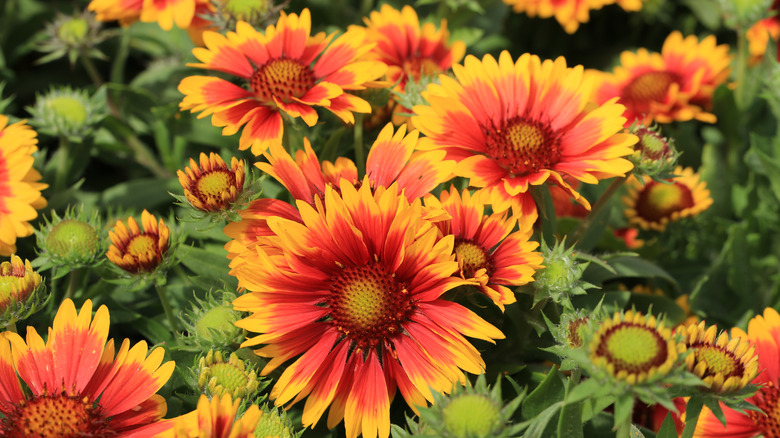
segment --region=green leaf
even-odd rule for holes
[[[543,438],[548,436],[545,432],[549,423],[552,418],[562,406],[562,402],[556,402],[548,407],[531,421],[530,426],[523,436],[526,438]]]
[[[548,373],[545,378],[526,398],[522,404],[522,412],[523,418],[530,419],[535,417],[540,414],[554,402],[563,400],[565,392],[564,386],[556,366],[554,366]]]
[[[584,436],[583,431],[583,425],[581,420],[584,402],[580,401],[581,402],[569,403],[565,403],[563,406],[559,417],[557,433],[559,438],[581,438]]]
[[[614,423],[616,427],[621,424],[630,421],[633,410],[634,400],[634,396],[632,392],[625,392],[617,398],[615,402],[614,415]]]
[[[168,191],[176,192],[182,190],[176,178],[164,179],[153,178],[151,179],[136,179],[121,183],[105,190],[101,198],[101,203],[104,205],[140,211],[143,209],[150,209],[156,206],[172,202]]]
[[[688,401],[686,407],[686,423],[683,431],[682,438],[692,438],[695,430],[699,415],[702,409],[703,405],[702,397],[698,395],[693,395]]]
[[[657,433],[655,438],[678,438],[678,436],[674,420],[672,416],[671,412],[668,412],[663,422],[661,427]]]
[[[223,248],[209,245],[204,247],[193,247],[181,250],[187,251],[182,258],[182,263],[193,272],[198,274],[198,276],[222,282],[232,286],[236,285],[235,277],[229,275],[229,261]]]

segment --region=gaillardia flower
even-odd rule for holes
[[[440,75],[441,84],[429,84],[424,96],[430,104],[415,106],[412,123],[431,140],[423,148],[445,150],[446,158],[458,161],[455,172],[459,176],[468,177],[471,186],[481,188],[475,195],[492,206],[495,212],[503,212],[511,207],[515,214],[532,221],[536,218],[536,206],[529,191],[529,186],[543,184],[548,181],[561,187],[582,204],[590,205],[565,179],[574,179],[594,185],[601,179],[625,175],[633,166],[623,157],[633,152],[631,146],[638,140],[633,135],[620,133],[626,120],[621,116],[625,108],[612,100],[596,107],[589,100],[590,81],[583,78],[583,67],[567,68],[565,59],[541,61],[536,55],[524,54],[514,63],[509,52],[503,51],[497,61],[488,54],[481,60],[467,55],[464,65],[452,66],[456,78]]]
[[[185,196],[192,206],[199,210],[206,212],[220,211],[229,208],[238,198],[242,192],[244,186],[245,172],[245,162],[232,157],[230,167],[227,166],[220,156],[212,152],[208,156],[202,152],[199,159],[200,165],[190,158],[190,166],[177,171],[178,179],[184,191]]]
[[[242,400],[240,398],[232,399],[228,393],[220,397],[214,397],[210,399],[206,395],[201,395],[198,401],[196,410],[174,419],[172,428],[160,435],[160,438],[243,438],[254,437],[253,433],[262,414],[259,407],[253,404],[240,416],[236,418],[237,413]]]
[[[45,207],[47,203],[40,193],[49,185],[37,182],[41,180],[41,174],[33,168],[34,159],[32,154],[37,150],[37,143],[36,132],[23,121],[8,125],[8,117],[0,114],[0,255],[8,256],[16,252],[16,238],[30,236],[35,231],[29,222],[37,217],[37,210]]]
[[[672,331],[652,315],[646,316],[639,312],[629,310],[624,313],[616,312],[613,318],[602,321],[598,326],[589,342],[590,360],[593,366],[618,380],[633,385],[665,376],[676,366],[679,355],[685,351],[685,345],[677,342],[672,335]]]
[[[739,412],[721,403],[721,408],[727,424],[725,428],[711,411],[705,407],[698,419],[694,436],[698,438],[720,438],[775,437],[780,429],[780,359],[780,316],[773,308],[766,308],[763,315],[758,315],[749,321],[747,333],[737,328],[732,329],[730,337],[749,341],[755,348],[758,359],[758,375],[751,382],[761,386],[756,394],[744,400],[759,408],[762,411],[745,411]]]
[[[109,237],[112,243],[107,252],[107,258],[113,263],[124,270],[132,274],[143,272],[152,272],[160,265],[169,246],[169,230],[161,218],[157,223],[155,216],[144,210],[142,214],[143,232],[133,217],[129,217],[126,225],[121,221],[117,221],[113,229],[109,231]]]
[[[209,3],[210,0],[91,0],[88,9],[95,12],[99,21],[110,21],[119,20],[121,25],[126,26],[138,20],[148,23],[157,22],[162,29],[167,30],[172,29],[174,24],[181,29],[187,29],[192,23],[199,5]]]
[[[645,230],[652,230],[663,231],[669,222],[676,221],[683,218],[696,216],[711,206],[713,202],[705,182],[701,181],[699,175],[690,168],[677,167],[673,173],[678,177],[662,182],[656,181],[647,176],[644,177],[644,184],[633,178],[628,183],[628,194],[621,199],[626,206],[625,215],[630,224],[638,226]]]
[[[17,321],[25,318],[37,311],[45,299],[41,275],[33,269],[29,260],[22,260],[19,256],[12,255],[11,260],[0,263],[0,328],[5,329]]]
[[[246,365],[235,353],[231,353],[226,362],[224,356],[220,351],[209,350],[207,354],[199,359],[198,366],[198,386],[202,393],[211,398],[219,398],[226,394],[238,399],[254,396],[260,384],[258,380],[256,371],[251,368],[247,369]]]
[[[607,102],[617,97],[619,103],[625,105],[626,126],[638,121],[646,125],[654,122],[665,123],[695,119],[713,124],[717,118],[709,112],[715,89],[729,78],[731,57],[727,45],[718,45],[714,36],[708,36],[700,41],[694,34],[684,38],[679,31],[674,31],[667,37],[660,54],[642,48],[635,52],[625,51],[620,56],[621,65],[615,68],[612,73],[596,74],[592,76],[601,78],[593,96],[597,103]]]
[[[690,352],[685,359],[689,370],[703,380],[708,390],[717,393],[727,393],[737,391],[743,388],[752,381],[758,375],[758,359],[755,354],[755,347],[744,337],[738,337],[730,338],[727,332],[723,332],[718,336],[716,325],[705,329],[705,321],[680,327],[676,330],[683,335],[683,341]]]
[[[448,392],[455,382],[465,383],[465,371],[481,375],[486,364],[464,335],[491,341],[504,337],[500,331],[463,306],[440,298],[446,291],[468,282],[453,275],[459,267],[453,257],[454,237],[439,238],[439,230],[425,217],[420,199],[410,203],[395,184],[373,190],[365,180],[359,189],[344,179],[338,187],[326,186],[322,199],[315,200],[314,206],[298,201],[302,222],[276,217],[266,219],[272,235],[260,238],[253,250],[240,255],[231,261],[231,272],[248,291],[233,302],[236,308],[253,314],[235,324],[259,335],[249,338],[242,346],[261,346],[255,354],[271,359],[261,373],[265,375],[290,359],[296,358],[283,372],[269,395],[278,406],[306,399],[302,420],[304,426],[315,425],[330,405],[327,425],[332,428],[344,419],[347,436],[388,437],[390,432],[390,402],[397,388],[410,406],[422,406],[434,401],[432,392]]]
[[[93,11],[96,15],[96,19],[103,22],[114,21],[118,21],[123,26],[128,26],[140,18],[142,8],[144,4],[144,0],[91,0],[88,6],[88,10]]]
[[[147,354],[148,349],[144,340],[131,347],[129,340],[125,339],[116,355],[113,339],[106,342],[109,329],[109,311],[102,305],[92,317],[92,302],[88,299],[78,313],[71,299],[66,299],[59,308],[45,344],[34,328],[28,327],[25,341],[17,333],[5,332],[0,338],[0,411],[4,417],[0,423],[0,435],[7,437],[44,438],[87,436],[151,437],[171,427],[171,423],[159,420],[165,415],[167,407],[165,399],[155,393],[169,380],[175,367],[172,361],[162,363],[164,352],[160,347]]]
[[[472,197],[467,189],[461,194],[452,186],[449,191],[442,191],[439,201],[432,194],[425,198],[426,205],[446,211],[452,219],[435,222],[445,236],[452,235],[455,240],[453,251],[459,266],[458,275],[465,279],[478,282],[477,288],[503,310],[505,305],[516,302],[515,294],[508,286],[520,286],[533,281],[534,272],[541,267],[543,259],[541,253],[533,251],[539,246],[538,242],[529,240],[533,231],[530,225],[513,232],[517,222],[515,218],[507,218],[507,214],[494,214],[489,216],[484,214],[484,204]]]
[[[606,5],[617,3],[626,11],[637,11],[641,9],[642,5],[642,0],[504,0],[504,3],[511,5],[515,13],[524,13],[530,17],[550,18],[554,16],[567,33],[571,34],[577,31],[580,24],[588,22],[590,17],[590,11],[600,9]]]
[[[351,29],[332,42],[333,35],[327,36],[322,32],[310,37],[311,15],[307,8],[299,15],[282,13],[276,26],[270,25],[263,35],[246,22],[238,21],[235,32],[228,32],[226,36],[208,30],[202,34],[206,48],[193,48],[193,53],[201,62],[190,66],[223,72],[241,79],[245,88],[223,79],[209,76],[191,76],[182,80],[178,88],[185,96],[180,105],[181,109],[200,113],[200,118],[212,115],[212,124],[223,128],[223,135],[233,135],[244,125],[238,148],[244,150],[251,148],[252,153],[259,156],[272,144],[281,142],[283,127],[282,113],[294,118],[301,117],[307,125],[312,126],[318,121],[318,115],[315,106],[325,107],[345,122],[354,123],[353,112],[366,113],[371,111],[370,103],[346,91],[364,89],[364,84],[381,76],[387,70],[383,63],[357,60],[372,47],[364,43],[364,32],[357,28]]]
[[[100,263],[107,243],[103,232],[99,231],[103,229],[99,213],[95,212],[90,216],[85,215],[81,209],[68,208],[62,218],[53,210],[50,218],[45,218],[45,222],[36,233],[37,242],[40,252],[36,263],[43,269],[50,267],[62,267],[67,272],[86,266],[93,266]]]

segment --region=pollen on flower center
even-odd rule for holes
[[[369,265],[345,267],[331,281],[331,297],[328,303],[331,310],[332,323],[346,336],[352,339],[358,348],[378,345],[382,340],[400,333],[402,322],[406,320],[408,315],[414,308],[413,301],[404,286],[395,279],[394,275],[388,274],[382,264],[377,262]]]
[[[2,426],[3,436],[9,438],[67,438],[79,436],[106,436],[110,431],[106,430],[106,423],[93,406],[92,402],[87,398],[81,399],[63,393],[55,396],[43,394],[32,399],[22,401],[4,418]]]
[[[481,246],[469,241],[461,240],[456,240],[454,251],[458,262],[463,273],[464,278],[473,278],[477,271],[484,268],[488,270],[487,274],[490,275],[490,256]]]
[[[137,258],[148,259],[154,256],[157,250],[156,237],[158,236],[145,233],[133,237],[129,244],[127,246],[127,253]]]
[[[506,122],[499,128],[485,129],[487,153],[502,166],[514,175],[524,175],[548,168],[557,163],[560,158],[560,142],[553,134],[549,127],[541,123],[527,120],[517,117]]]
[[[622,91],[621,100],[628,105],[638,108],[642,108],[649,107],[649,102],[653,101],[658,102],[663,101],[671,84],[679,82],[680,78],[676,73],[665,71],[652,71],[640,75],[633,79]]]
[[[741,376],[744,372],[744,367],[732,352],[711,344],[703,344],[697,345],[691,345],[698,362],[706,362],[707,368],[705,375],[701,376],[702,378],[708,375],[713,375],[720,374],[724,376],[724,379],[733,376]]]
[[[270,104],[274,104],[274,97],[281,102],[288,103],[292,102],[294,98],[300,98],[315,85],[314,75],[310,67],[302,64],[296,60],[285,58],[271,60],[256,70],[249,82],[259,101]]]
[[[232,172],[225,170],[215,170],[205,174],[198,179],[195,186],[195,196],[202,195],[202,196],[214,201],[220,201],[223,193],[230,193],[230,188],[236,185],[235,176]]]
[[[666,360],[668,356],[666,342],[656,331],[645,326],[631,323],[622,323],[612,327],[604,334],[603,339],[596,352],[598,355],[606,357],[608,362],[614,365],[615,373],[624,370],[629,373],[636,373],[645,372],[654,367],[661,366]]]
[[[753,397],[752,401],[761,411],[750,410],[746,412],[758,427],[764,437],[776,437],[780,432],[780,389],[775,386],[768,386],[759,390],[757,394]]]
[[[668,217],[673,213],[693,206],[694,202],[693,195],[690,189],[685,185],[676,183],[666,184],[653,181],[648,181],[639,195],[636,204],[636,208],[638,215],[646,220],[652,221],[656,221],[662,218]]]

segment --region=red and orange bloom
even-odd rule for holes
[[[143,231],[139,228],[138,224],[133,217],[129,217],[126,225],[118,219],[113,229],[109,231],[109,237],[112,243],[106,255],[109,260],[117,266],[130,273],[152,272],[160,265],[169,247],[169,229],[161,218],[158,223],[155,216],[144,210],[142,214]]]
[[[253,404],[238,418],[235,417],[242,400],[238,398],[233,400],[228,393],[220,397],[214,397],[210,400],[206,395],[200,395],[196,410],[174,419],[174,426],[165,433],[159,438],[247,438],[254,437],[254,431],[262,414],[258,406]]]
[[[199,158],[200,165],[190,158],[190,166],[182,170],[177,171],[179,181],[184,190],[185,197],[196,209],[207,212],[221,211],[229,208],[239,197],[243,191],[245,176],[245,165],[243,160],[239,160],[233,157],[229,169],[220,156],[212,152],[208,156],[202,152]]]
[[[533,250],[540,246],[538,242],[529,240],[533,231],[529,224],[523,229],[512,232],[517,222],[516,218],[507,218],[505,214],[494,214],[489,216],[484,214],[484,204],[470,196],[469,190],[464,190],[462,195],[452,186],[449,191],[442,191],[439,201],[432,195],[426,196],[426,205],[446,211],[452,219],[436,222],[444,236],[453,235],[455,240],[453,251],[459,266],[459,272],[455,274],[467,280],[476,281],[478,289],[495,303],[503,312],[504,306],[516,302],[515,294],[508,286],[520,286],[533,281],[533,274],[542,267],[543,255]]]
[[[589,100],[591,83],[583,77],[583,67],[568,68],[564,59],[541,61],[536,55],[524,54],[514,63],[509,53],[504,50],[497,61],[488,54],[481,60],[467,55],[464,65],[453,66],[455,79],[441,75],[441,84],[430,84],[424,94],[430,105],[415,105],[412,123],[431,140],[424,148],[445,150],[447,158],[458,162],[454,173],[470,178],[470,185],[481,189],[475,194],[499,212],[512,208],[515,214],[533,222],[537,216],[536,206],[529,191],[530,186],[543,184],[548,181],[564,189],[579,202],[589,208],[589,203],[566,181],[572,179],[594,184],[601,179],[624,175],[633,165],[623,157],[633,153],[632,145],[638,140],[634,135],[621,133],[625,120],[622,116],[625,107],[610,101],[596,107]]]
[[[209,3],[209,0],[91,0],[88,9],[95,12],[97,21],[112,21],[117,20],[124,26],[131,24],[136,21],[150,23],[157,22],[162,29],[169,30],[175,25],[180,28],[185,29],[190,27],[193,21],[197,21],[196,10],[200,10]]]
[[[367,41],[377,44],[366,56],[382,62],[387,65],[386,77],[389,82],[396,85],[396,90],[402,93],[408,80],[418,81],[424,76],[438,75],[449,70],[452,65],[461,61],[465,53],[465,44],[461,41],[450,42],[450,34],[447,28],[447,21],[443,20],[439,29],[431,22],[421,25],[416,11],[409,5],[404,6],[400,11],[385,3],[378,11],[371,12],[370,16],[364,19],[367,29]],[[393,122],[398,125],[405,119],[396,106]]]
[[[698,419],[694,436],[698,438],[724,438],[775,437],[780,426],[780,359],[780,316],[773,308],[766,308],[763,315],[758,315],[749,321],[747,333],[737,328],[732,329],[731,338],[747,339],[754,346],[758,359],[758,375],[751,383],[762,385],[756,394],[745,400],[762,410],[737,412],[721,403],[721,407],[727,424],[725,428],[710,410],[705,407]],[[735,368],[734,373],[742,372],[742,370]]]
[[[780,37],[780,20],[777,15],[761,20],[757,22],[747,30],[746,35],[748,42],[748,48],[750,55],[749,63],[752,65],[759,63],[763,58],[769,45],[770,40],[776,43]]]
[[[372,61],[358,61],[372,46],[364,43],[364,31],[358,28],[351,29],[332,42],[333,36],[320,33],[310,37],[311,15],[307,8],[299,15],[282,13],[276,26],[270,25],[263,34],[244,21],[238,21],[235,32],[228,32],[226,36],[208,30],[202,34],[206,48],[195,48],[192,53],[202,62],[191,66],[218,71],[238,77],[244,81],[244,88],[220,78],[208,76],[191,76],[182,80],[178,88],[185,96],[180,105],[181,109],[200,113],[199,118],[212,115],[212,124],[223,128],[223,135],[233,135],[243,126],[239,144],[241,150],[251,149],[255,155],[260,155],[272,144],[280,144],[283,131],[282,113],[294,118],[300,117],[311,127],[319,120],[315,106],[325,107],[346,123],[354,123],[353,112],[368,113],[372,110],[368,102],[348,92],[365,88],[365,84],[383,75],[386,69],[383,63]]]
[[[96,19],[103,22],[114,21],[118,21],[122,26],[126,26],[138,21],[141,15],[141,11],[144,4],[144,0],[91,0],[87,9],[96,13]]]
[[[44,207],[48,204],[40,193],[49,185],[37,182],[41,180],[41,174],[33,168],[34,159],[33,154],[37,149],[37,143],[36,132],[23,121],[8,125],[8,117],[0,114],[0,255],[8,256],[16,252],[16,241],[18,237],[25,237],[31,235],[34,231],[32,226],[29,222],[37,217],[37,210]]]
[[[668,36],[660,53],[650,52],[643,48],[635,52],[626,51],[621,54],[621,65],[615,68],[612,73],[593,75],[602,79],[595,91],[594,98],[599,104],[619,97],[618,102],[626,106],[626,126],[636,122],[648,125],[653,122],[666,123],[696,119],[713,124],[717,118],[708,111],[711,106],[714,90],[729,78],[731,57],[727,45],[718,45],[714,36],[709,36],[701,40],[692,35],[684,38],[680,32],[675,31]]]
[[[314,206],[298,200],[301,222],[275,217],[266,219],[272,235],[260,238],[257,246],[232,260],[231,272],[248,291],[233,302],[236,308],[253,314],[235,324],[257,335],[247,340],[242,346],[261,346],[255,353],[271,359],[261,373],[266,375],[291,358],[295,361],[286,368],[270,393],[277,406],[307,398],[302,419],[304,426],[315,425],[330,405],[327,425],[332,428],[344,419],[348,438],[360,435],[388,437],[390,432],[390,402],[397,388],[410,406],[421,406],[433,401],[432,391],[449,392],[455,382],[465,382],[464,371],[481,375],[485,365],[481,355],[463,336],[491,341],[504,337],[500,331],[463,306],[440,298],[446,291],[468,282],[453,275],[459,268],[453,257],[454,237],[439,237],[439,230],[426,218],[420,199],[410,203],[396,185],[372,189],[365,179],[359,189],[344,179],[338,187],[326,186],[322,199],[315,200]]]
[[[577,31],[580,24],[588,22],[590,17],[590,11],[600,9],[607,4],[618,3],[625,11],[637,11],[641,9],[642,5],[642,0],[504,0],[505,3],[511,6],[516,13],[524,13],[530,17],[550,18],[554,16],[567,33],[571,34]]]
[[[160,347],[147,354],[148,349],[144,340],[131,347],[128,339],[123,341],[116,356],[113,339],[106,342],[109,329],[109,311],[102,305],[92,317],[92,302],[88,299],[78,313],[71,299],[66,299],[57,312],[46,343],[33,328],[27,327],[26,341],[15,333],[5,331],[0,338],[0,411],[4,417],[0,423],[0,435],[9,437],[22,436],[31,438],[94,436],[151,437],[171,427],[172,423],[159,420],[166,414],[166,401],[156,393],[169,379],[175,367],[172,361],[162,363],[164,352]]]
[[[701,181],[699,174],[694,172],[692,168],[683,168],[678,166],[673,173],[678,177],[662,182],[658,182],[646,176],[643,184],[634,177],[628,182],[628,194],[621,199],[626,207],[625,215],[631,225],[637,226],[645,230],[663,231],[669,222],[677,221],[684,218],[696,216],[710,207],[713,202],[705,182]]]

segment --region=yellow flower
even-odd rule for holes
[[[112,243],[106,255],[111,262],[129,273],[150,272],[160,265],[169,246],[169,230],[161,218],[157,223],[155,216],[144,210],[142,216],[143,231],[142,232],[134,218],[128,217],[127,226],[122,221],[117,221],[114,228],[108,233]]]
[[[190,166],[177,171],[179,181],[184,190],[185,197],[196,209],[206,212],[213,212],[227,209],[241,194],[243,189],[245,176],[245,164],[243,160],[239,160],[233,157],[229,169],[220,156],[212,152],[208,156],[204,153],[200,154],[200,165],[190,158]]]

